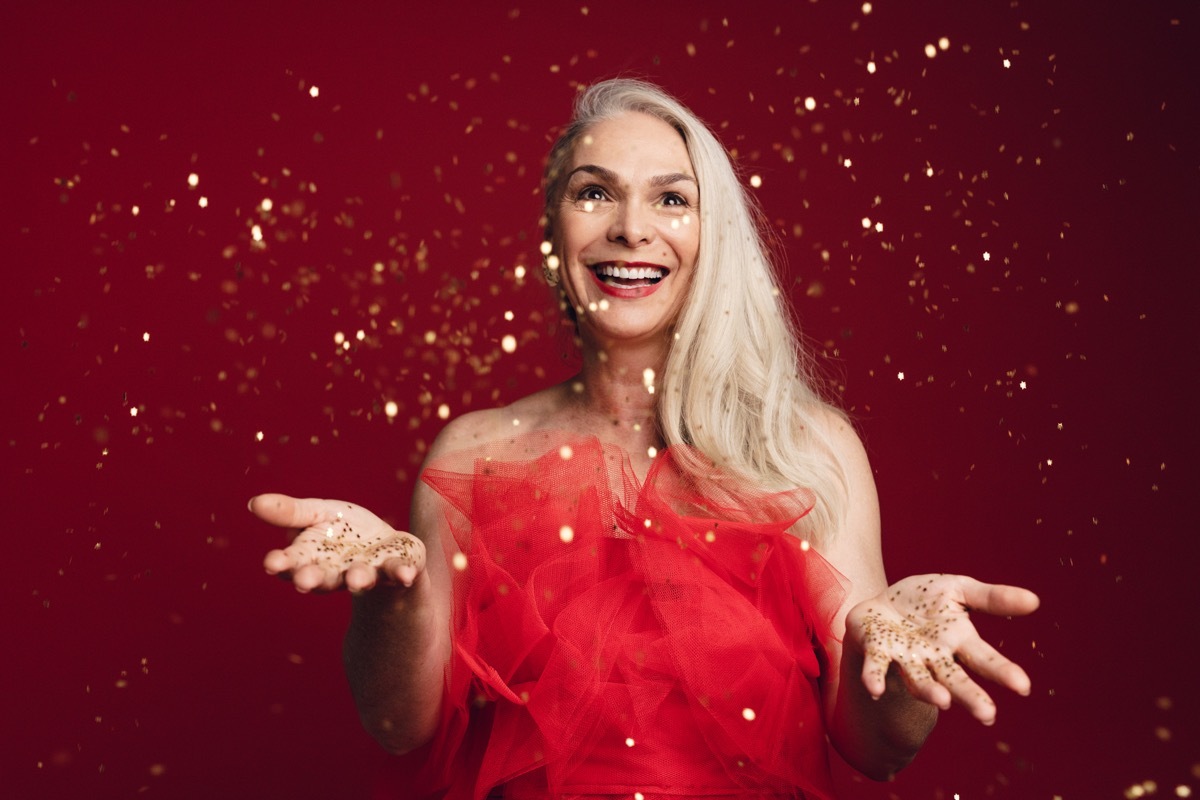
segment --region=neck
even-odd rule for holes
[[[650,391],[647,379],[658,393],[669,347],[665,340],[634,344],[624,343],[616,345],[584,340],[582,370],[576,379],[574,396],[580,410],[605,432],[602,438],[620,441],[627,450],[644,452],[649,446],[661,447],[656,418],[658,395]]]

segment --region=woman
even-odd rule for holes
[[[576,325],[584,362],[578,377],[498,409],[467,414],[448,425],[432,447],[412,504],[412,534],[397,532],[353,504],[265,495],[252,499],[251,510],[270,523],[302,529],[291,546],[266,556],[267,572],[289,575],[300,591],[348,589],[356,594],[344,658],[364,726],[390,751],[416,754],[397,791],[415,796],[442,791],[475,799],[499,788],[508,797],[631,795],[831,797],[826,741],[862,773],[885,780],[912,759],[943,709],[956,702],[989,725],[996,706],[960,665],[1023,695],[1031,688],[1026,673],[979,638],[965,609],[1008,615],[1030,613],[1039,602],[1031,592],[955,576],[916,576],[888,586],[881,561],[877,497],[864,450],[846,419],[814,392],[747,200],[721,145],[694,115],[655,86],[613,79],[581,94],[573,121],[551,152],[545,180],[546,274]]]

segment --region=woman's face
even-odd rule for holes
[[[581,309],[580,326],[604,342],[638,341],[668,332],[683,306],[699,250],[699,189],[684,141],[674,127],[648,114],[629,112],[591,126],[577,141],[567,167],[568,175],[555,222],[554,251],[561,257],[560,278],[570,303]]]

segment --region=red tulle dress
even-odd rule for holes
[[[477,800],[489,795],[511,798],[833,797],[817,686],[820,645],[845,594],[845,579],[787,529],[812,508],[811,492],[762,493],[714,469],[702,478],[687,477],[669,450],[658,455],[643,483],[638,481],[623,450],[583,436],[533,434],[517,441],[449,456],[427,467],[422,477],[444,501],[446,554],[454,579],[453,655],[447,670],[440,728],[430,745],[397,760],[380,787],[380,796]]]

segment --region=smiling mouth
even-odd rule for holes
[[[627,264],[619,262],[604,262],[593,265],[592,269],[601,282],[608,285],[630,288],[655,285],[668,275],[669,269],[655,265]]]

